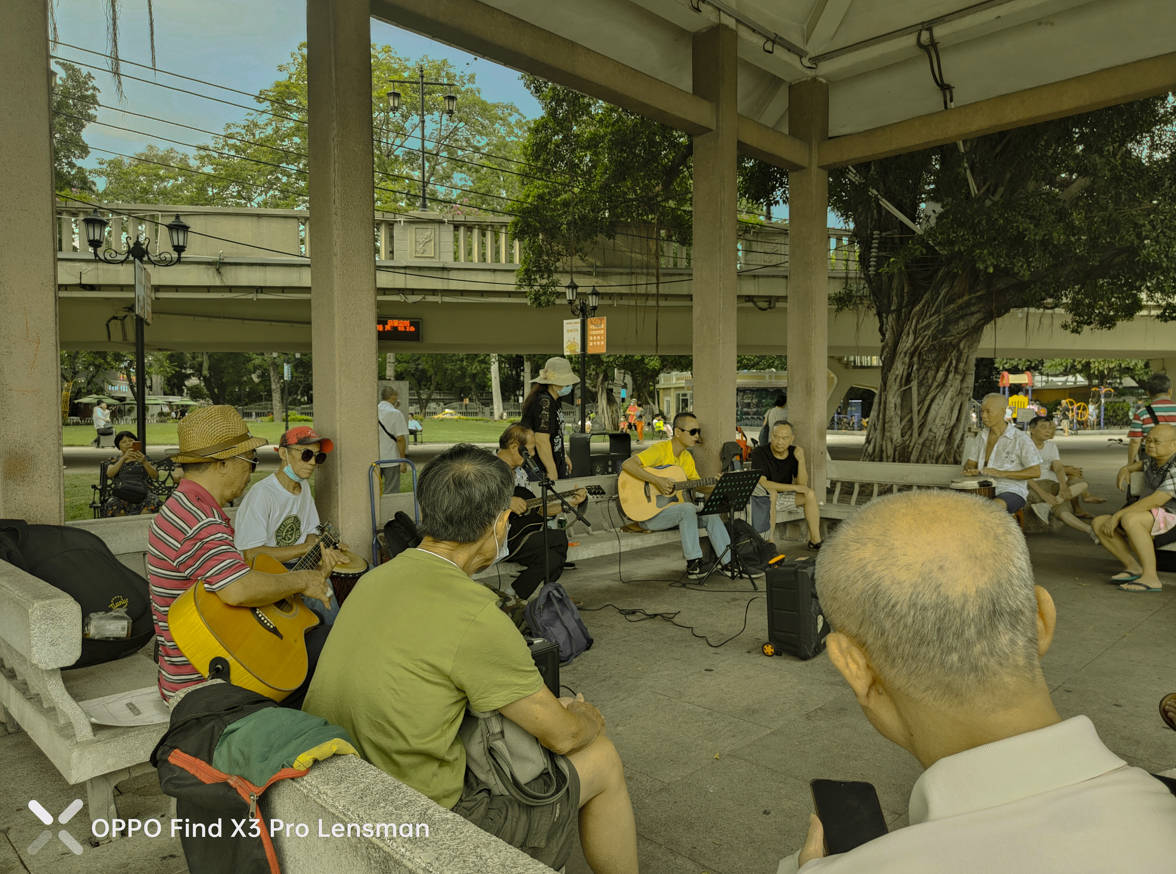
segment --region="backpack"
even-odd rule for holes
[[[407,549],[414,548],[421,542],[422,538],[413,520],[403,511],[397,511],[392,518],[386,522],[383,530],[384,538],[384,551],[387,555],[384,561],[389,560]]]
[[[41,579],[69,595],[80,605],[83,627],[89,614],[121,611],[131,619],[131,627],[129,637],[117,639],[82,639],[81,656],[71,667],[83,667],[122,658],[138,651],[155,635],[147,581],[117,559],[100,537],[86,530],[70,526],[30,524],[18,519],[0,520],[0,556],[30,574]]]
[[[734,519],[731,524],[732,550],[736,558],[744,569],[754,574],[764,573],[770,561],[778,556],[779,552],[775,543],[764,539],[748,522],[742,519]]]
[[[532,635],[555,643],[559,649],[560,664],[566,664],[591,647],[594,641],[583,622],[577,609],[563,587],[557,581],[544,584],[536,595],[525,607],[525,619]]]

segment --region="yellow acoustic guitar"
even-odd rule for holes
[[[304,604],[300,595],[294,595],[267,606],[247,607],[229,605],[216,594],[206,590],[203,581],[198,581],[173,602],[168,611],[168,623],[174,640],[183,654],[204,677],[209,676],[212,659],[221,658],[229,665],[229,682],[277,701],[283,700],[303,682],[308,672],[308,660],[304,634],[321,620]],[[337,535],[326,525],[320,527],[320,541],[299,560],[292,570],[310,569],[319,565],[323,545],[332,548],[338,545]],[[267,573],[286,573],[288,569],[271,557],[262,553],[254,559],[253,569]]]
[[[719,477],[689,480],[682,468],[676,465],[648,466],[645,470],[672,481],[675,491],[670,495],[663,495],[653,484],[637,478],[626,471],[620,473],[618,479],[618,495],[622,510],[629,519],[640,522],[648,520],[669,506],[686,501],[681,490],[710,486],[718,482]]]

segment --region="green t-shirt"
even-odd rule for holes
[[[497,608],[495,595],[446,559],[418,549],[410,549],[364,575],[344,604],[324,646],[303,709],[347,729],[365,759],[449,809],[461,796],[465,769],[465,748],[456,736],[467,706],[479,712],[493,711],[538,691],[543,684],[525,642],[509,618]]]

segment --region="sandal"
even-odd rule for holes
[[[1120,585],[1119,589],[1126,592],[1135,593],[1162,592],[1162,586],[1153,587],[1147,586],[1137,582],[1128,582]]]
[[[1170,729],[1176,730],[1176,693],[1170,693],[1162,698],[1159,704],[1160,716]]]
[[[1139,579],[1142,574],[1125,571],[1116,574],[1110,578],[1109,582],[1113,584],[1120,584],[1131,583]]]
[[[1073,514],[1076,518],[1084,520],[1093,519],[1096,517],[1094,515],[1083,511],[1084,512],[1078,512]]]
[[[819,551],[823,543],[823,541],[812,542],[811,540],[807,542],[807,548],[811,551]]]

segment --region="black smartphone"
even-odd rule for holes
[[[886,823],[874,786],[868,782],[813,779],[810,784],[815,810],[823,825],[827,852],[831,854],[843,853],[887,833]]]

